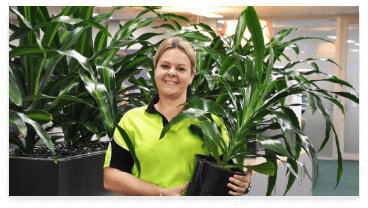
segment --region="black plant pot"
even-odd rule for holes
[[[234,174],[241,175],[247,175],[244,171],[238,168],[226,169],[220,167],[216,165],[216,161],[214,157],[211,157],[203,155],[197,154],[196,157],[198,161],[192,180],[188,187],[187,192],[187,196],[232,196],[229,194],[229,190],[234,191],[226,185],[230,183],[229,178],[234,176]]]
[[[103,182],[103,166],[106,150],[102,150],[88,154],[73,156],[66,158],[59,159],[56,165],[52,159],[46,158],[14,157],[14,156],[9,157],[9,196],[102,196],[113,192],[104,189]]]

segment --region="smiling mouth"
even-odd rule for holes
[[[168,81],[164,81],[165,83],[172,84],[177,84],[179,83]]]

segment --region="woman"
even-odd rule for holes
[[[189,127],[192,124],[200,125],[197,119],[186,119],[171,127],[170,131],[159,141],[161,131],[166,124],[183,110],[184,106],[179,104],[186,103],[187,86],[190,86],[196,73],[195,69],[196,65],[195,52],[189,43],[178,37],[171,37],[162,42],[156,53],[154,67],[156,84],[159,91],[159,97],[153,99],[148,106],[140,107],[130,110],[124,115],[119,124],[127,133],[131,139],[141,166],[141,174],[139,179],[137,169],[126,145],[120,134],[116,131],[107,151],[104,166],[104,188],[125,195],[168,196],[184,196],[190,180],[195,169],[196,161],[195,154],[210,155],[209,151],[206,145],[197,137],[190,132]],[[232,195],[242,195],[248,188],[252,171],[248,169],[247,176],[236,175],[228,180],[232,182],[227,185],[234,190],[229,192]],[[226,132],[223,128],[222,136],[228,141]],[[213,119],[221,125],[220,119]]]

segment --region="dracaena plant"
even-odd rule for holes
[[[112,60],[121,47],[139,42],[132,38],[131,33],[141,27],[149,25],[155,18],[140,20],[141,16],[156,7],[148,7],[134,19],[124,24],[113,38],[111,44],[107,47],[107,37],[112,37],[108,30],[108,26],[101,26],[117,10],[125,7],[116,7],[110,12],[92,17],[93,7],[62,7],[62,12],[55,16],[50,17],[46,7],[36,6],[34,7],[19,7],[9,10],[17,15],[19,22],[19,27],[10,23],[9,27],[14,33],[9,36],[9,41],[19,39],[19,47],[10,45],[9,58],[20,57],[21,62],[19,66],[9,59],[9,92],[10,98],[9,121],[17,126],[25,137],[25,146],[19,139],[17,135],[10,134],[10,143],[16,144],[19,148],[18,153],[32,154],[35,143],[41,138],[50,150],[54,153],[51,137],[46,132],[53,127],[62,127],[64,135],[64,140],[68,147],[78,144],[88,145],[93,135],[96,134],[98,138],[106,134],[111,138],[116,120],[117,112],[115,83],[120,84],[126,79],[140,72],[139,66],[145,60],[139,59],[139,53],[123,60]],[[99,31],[95,39],[92,38],[92,27],[96,27]],[[52,121],[52,127],[43,129],[41,125]],[[138,41],[145,46],[146,41]],[[139,60],[130,61],[137,56]],[[39,35],[42,29],[43,35]],[[58,159],[54,156],[54,161]]]
[[[280,56],[286,57],[283,53],[285,47],[292,44],[297,49],[296,41],[308,38],[306,37],[299,38],[286,42],[281,42],[284,37],[294,29],[281,31],[272,38],[269,44],[265,45],[261,27],[256,13],[253,7],[248,7],[240,15],[235,35],[227,38],[217,36],[211,45],[207,46],[197,43],[191,43],[197,50],[202,51],[210,56],[214,60],[207,67],[211,69],[216,69],[217,73],[211,74],[212,79],[216,78],[214,87],[210,89],[220,90],[214,93],[210,99],[206,99],[193,96],[192,100],[186,104],[184,110],[170,121],[161,132],[161,139],[169,130],[171,126],[184,119],[197,119],[201,121],[199,126],[193,125],[189,128],[203,140],[216,160],[218,165],[226,169],[236,167],[250,167],[257,172],[269,175],[269,183],[266,195],[270,195],[275,186],[277,175],[277,159],[281,156],[287,157],[286,161],[281,160],[292,174],[290,174],[285,194],[288,192],[297,177],[298,166],[301,166],[306,175],[312,180],[303,163],[298,161],[302,148],[306,151],[312,162],[314,171],[316,175],[314,186],[318,175],[318,162],[315,149],[308,137],[301,132],[298,118],[290,106],[301,105],[297,104],[285,105],[285,98],[292,95],[307,94],[308,98],[308,104],[323,114],[326,124],[326,130],[320,151],[329,139],[331,127],[335,135],[338,156],[338,169],[337,186],[342,174],[342,159],[337,136],[329,115],[321,99],[325,98],[338,106],[344,114],[344,108],[330,93],[337,94],[359,103],[359,99],[355,95],[345,92],[329,92],[318,87],[314,82],[323,81],[340,84],[353,88],[350,84],[335,77],[319,80],[310,80],[304,76],[314,73],[325,74],[319,70],[317,63],[312,63],[316,71],[301,73],[289,70],[298,63],[310,61],[316,59],[309,59],[297,62],[290,62],[281,69],[273,68],[275,61],[280,60]],[[251,155],[266,158],[267,162],[254,166],[244,166],[243,162],[246,155]],[[221,135],[220,127],[212,120],[211,115],[217,115],[225,125],[229,141],[227,146]],[[246,144],[257,140],[265,149],[265,154],[257,154],[254,149],[246,149]],[[271,137],[266,137],[261,134],[268,129],[281,129],[281,134]],[[251,37],[244,46],[240,44],[246,27],[250,31]],[[237,160],[237,165],[227,165],[232,158]],[[288,80],[294,80],[295,84],[287,86]],[[221,161],[218,149],[224,154]],[[256,135],[256,138],[249,138],[250,135]],[[284,145],[280,142],[280,138],[284,141]],[[205,30],[213,34],[210,29]],[[332,60],[325,59],[335,64]]]

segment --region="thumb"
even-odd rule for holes
[[[188,188],[189,183],[187,182],[182,186],[180,187],[182,191],[183,189],[183,191]]]
[[[248,167],[246,173],[248,175],[252,175],[253,170],[252,169]],[[249,167],[249,164],[248,165]]]

